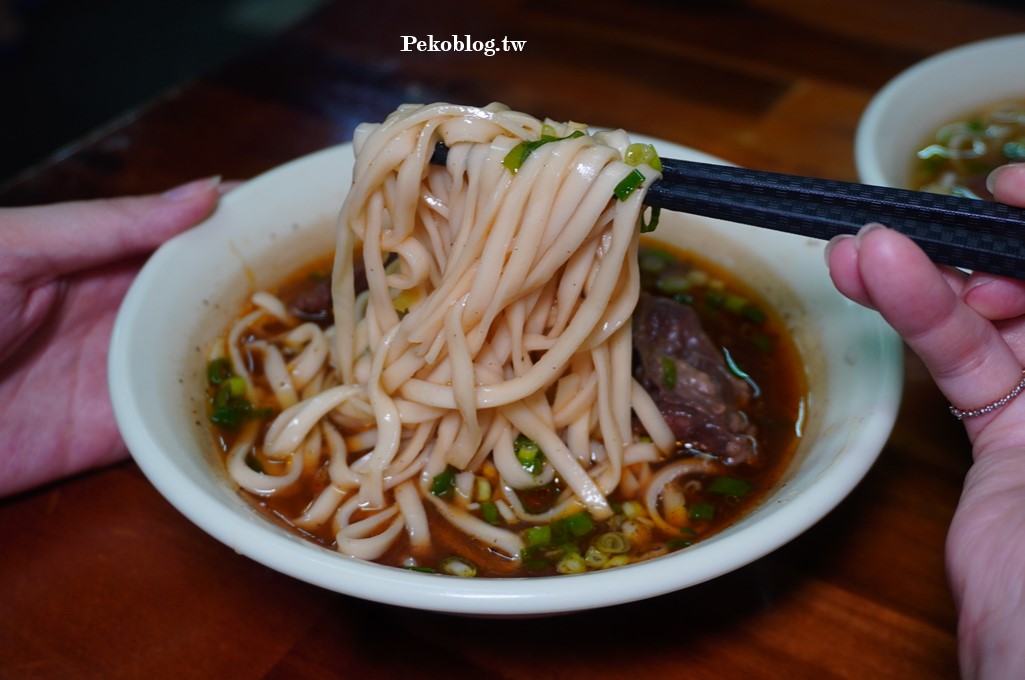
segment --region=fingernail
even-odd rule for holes
[[[995,194],[996,177],[1009,166],[1003,165],[997,167],[990,172],[986,178],[985,185],[990,194]]]
[[[183,201],[194,197],[202,193],[207,192],[218,187],[222,178],[218,175],[194,181],[175,187],[167,191],[162,194],[163,198],[170,201]]]
[[[868,223],[859,229],[856,235],[859,245],[869,232],[881,229],[886,229],[886,227],[879,223]]]
[[[826,244],[824,251],[824,257],[828,268],[829,264],[830,254],[836,245],[842,241],[853,238],[855,237],[850,234],[840,234],[830,239]]]
[[[962,292],[962,296],[969,291],[995,282],[998,278],[991,276],[978,273],[972,273],[968,279]]]

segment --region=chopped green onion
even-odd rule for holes
[[[719,476],[714,479],[707,489],[709,492],[727,496],[742,497],[748,494],[751,490],[752,486],[750,482],[746,480],[727,476]]]
[[[555,129],[548,126],[543,126],[541,138],[537,140],[520,142],[507,153],[502,162],[504,166],[514,174],[518,171],[527,158],[533,151],[547,143],[580,137],[584,135],[584,131],[578,130],[564,137],[557,137],[545,134],[545,127],[553,133]]]
[[[656,274],[664,270],[675,259],[672,254],[662,250],[654,248],[649,249],[645,248],[641,253],[639,257],[639,266],[644,273]]]
[[[436,572],[433,568],[425,566],[405,566],[404,569],[412,571],[435,574]]]
[[[460,556],[453,555],[445,558],[439,564],[439,570],[444,573],[450,575],[465,578],[476,577],[478,569],[474,563]]]
[[[593,521],[589,515],[585,512],[579,512],[561,519],[560,521],[569,531],[574,537],[581,537],[593,531],[594,527]]]
[[[573,574],[586,572],[587,566],[584,559],[579,553],[571,553],[563,556],[556,564],[556,570],[562,574]]]
[[[450,497],[454,490],[455,486],[456,467],[448,466],[445,470],[434,477],[432,481],[431,492],[435,497],[445,498]]]
[[[747,299],[739,295],[733,294],[726,294],[723,300],[723,306],[729,311],[739,315],[751,322],[760,323],[764,321],[766,317],[765,313]]]
[[[655,287],[661,292],[671,295],[682,293],[690,288],[691,282],[687,276],[676,273],[665,273],[656,280]]]
[[[668,356],[662,356],[661,361],[663,384],[666,389],[671,389],[675,388],[677,380],[677,368],[675,360]]]
[[[705,296],[705,301],[708,306],[718,309],[724,305],[725,300],[725,296],[721,291],[713,290],[709,290]]]
[[[657,228],[659,221],[661,208],[657,206],[649,208],[649,213],[650,217],[646,222],[643,213],[641,216],[640,233],[649,233],[653,231]]]
[[[618,554],[627,552],[630,548],[630,541],[621,532],[607,532],[595,538],[593,545],[603,552],[613,554]]]
[[[541,571],[548,568],[551,565],[546,561],[541,559],[524,556],[523,563],[524,567],[527,571],[534,572]]]
[[[643,512],[643,506],[638,501],[634,501],[627,501],[622,504],[622,512],[625,517],[632,518],[641,515]]]
[[[669,540],[666,544],[667,549],[671,552],[692,546],[694,541],[686,539],[679,539],[675,538]]]
[[[525,532],[525,539],[528,547],[542,547],[550,545],[552,541],[552,529],[550,525],[529,526]]]
[[[481,501],[489,501],[492,496],[492,486],[490,481],[484,477],[476,477],[476,500]]]
[[[233,373],[230,361],[223,357],[210,361],[207,367],[207,376],[209,384],[214,385],[218,385],[222,382],[232,377]]]
[[[482,519],[489,524],[497,526],[501,523],[501,517],[496,504],[492,501],[483,501],[480,505]]]
[[[213,424],[224,429],[233,430],[239,428],[245,419],[268,417],[271,413],[270,408],[257,409],[245,398],[248,388],[246,380],[233,374],[230,361],[223,357],[210,361],[207,366],[207,378],[210,385],[217,388],[211,399],[212,408],[209,417]]]
[[[592,545],[588,549],[583,556],[585,564],[590,567],[595,569],[603,567],[609,559],[609,554]]]
[[[517,459],[526,471],[533,475],[537,475],[541,472],[544,460],[543,453],[538,444],[524,435],[519,434],[514,442],[514,449]]]
[[[620,200],[624,200],[630,196],[636,189],[642,185],[645,179],[644,175],[639,170],[635,169],[619,182],[613,191],[614,196]]]
[[[755,324],[761,324],[768,318],[763,310],[753,304],[749,304],[741,311],[741,315],[747,320]]]
[[[242,409],[235,407],[225,405],[214,408],[210,415],[210,419],[212,423],[220,427],[231,430],[236,429],[240,427],[244,414]]]
[[[726,294],[724,300],[724,307],[729,311],[739,314],[748,303],[747,299],[741,296],[734,294]]]
[[[715,512],[715,506],[709,503],[695,503],[690,506],[689,515],[691,519],[698,520],[710,520],[714,518]]]
[[[640,143],[633,143],[628,146],[624,155],[624,161],[631,166],[637,166],[645,163],[660,173],[662,170],[662,163],[653,145]]]
[[[245,395],[247,390],[247,385],[245,379],[241,377],[231,377],[225,382],[232,397],[240,397]]]
[[[771,337],[763,333],[759,333],[752,336],[752,341],[758,349],[765,353],[770,353],[773,349],[774,344]]]
[[[212,402],[215,409],[225,407],[231,399],[231,393],[229,388],[228,390],[226,385],[223,384],[216,392],[213,397]]]

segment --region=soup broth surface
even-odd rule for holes
[[[432,541],[429,551],[414,551],[402,537],[377,561],[392,566],[463,576],[504,577],[550,575],[600,569],[655,557],[689,546],[728,527],[764,499],[786,468],[799,441],[799,423],[807,389],[801,359],[780,315],[739,278],[692,253],[674,250],[644,239],[639,253],[642,288],[645,293],[693,309],[735,377],[748,384],[752,397],[744,410],[757,432],[756,454],[735,464],[682,440],[666,460],[633,466],[629,477],[611,496],[614,516],[598,522],[583,512],[532,523],[511,519],[495,503],[501,496],[494,468],[487,463],[467,474],[453,470],[432,480],[431,492],[453,499],[462,494],[462,504],[484,522],[522,533],[526,547],[518,562],[466,537],[426,502]],[[296,520],[329,483],[326,454],[309,465],[298,482],[285,490],[264,496],[239,491],[268,518],[321,545],[333,547],[336,533],[331,521],[318,527],[298,526]],[[301,321],[310,321],[326,328],[332,324],[330,298],[331,258],[326,258],[301,269],[274,292]],[[227,457],[244,428],[267,428],[275,414],[271,407],[258,403],[247,404],[238,422],[216,416],[225,401],[225,377],[216,378],[217,363],[211,362],[209,394],[213,431],[221,453]],[[666,465],[693,459],[699,471],[677,476],[660,496],[663,519],[656,522],[647,515],[642,500],[644,482]],[[548,482],[517,493],[522,505],[541,515],[567,491],[558,476]],[[284,474],[283,465],[256,450],[245,459],[253,469],[268,475]],[[280,336],[290,328],[274,321],[240,341],[243,345]],[[254,382],[261,390],[269,390],[258,356],[254,352],[247,357]],[[544,453],[525,442],[523,466]],[[678,379],[667,362],[665,381]]]

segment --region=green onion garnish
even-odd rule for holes
[[[594,527],[593,521],[589,515],[585,512],[579,512],[561,519],[560,521],[574,537],[581,537],[593,531]]]
[[[555,565],[558,573],[565,574],[572,574],[585,572],[587,568],[584,558],[578,553],[571,553],[563,556]]]
[[[715,506],[709,503],[695,503],[690,506],[689,515],[691,519],[698,520],[710,520],[714,518],[715,512]]]
[[[543,453],[537,443],[520,433],[514,442],[514,449],[516,457],[525,470],[534,475],[540,474],[544,460]]]
[[[501,523],[501,518],[496,504],[492,501],[483,501],[480,505],[482,519],[489,524],[497,526]]]
[[[226,384],[229,392],[232,397],[240,397],[245,395],[247,390],[247,385],[245,379],[241,377],[232,377],[227,379]]]
[[[217,388],[211,400],[212,408],[209,417],[213,424],[224,429],[233,430],[239,428],[244,420],[255,418],[264,418],[270,415],[271,409],[256,409],[245,397],[248,386],[246,380],[233,374],[230,362],[227,358],[219,358],[210,362],[207,367],[207,378],[210,385]]]
[[[227,406],[217,406],[212,411],[210,415],[210,419],[213,424],[226,429],[233,430],[240,427],[244,415],[240,409]]]
[[[543,547],[551,544],[552,540],[552,530],[550,525],[530,526],[525,531],[525,540],[528,547]]]
[[[565,140],[579,137],[584,135],[584,131],[578,130],[564,137],[556,137],[551,134],[544,134],[549,131],[554,133],[554,129],[549,126],[543,126],[541,138],[537,140],[527,141],[521,142],[511,149],[503,159],[503,165],[511,172],[515,174],[533,151],[547,143]]]
[[[431,493],[435,496],[441,498],[447,498],[453,493],[455,486],[456,467],[448,466],[445,470],[434,477],[431,486]]]
[[[671,389],[675,388],[677,380],[677,367],[674,359],[668,356],[662,356],[661,361],[663,385],[666,389]]]
[[[707,489],[709,492],[727,496],[742,497],[748,494],[751,490],[751,483],[747,480],[726,476],[719,476],[714,479]]]
[[[620,200],[624,200],[630,196],[636,189],[642,185],[645,179],[644,175],[639,170],[634,169],[622,180],[617,185],[613,192],[614,196]]]
[[[607,532],[599,536],[595,539],[593,544],[596,548],[605,553],[618,554],[627,552],[630,548],[630,542],[625,535],[619,532]]]
[[[690,288],[691,282],[685,275],[668,272],[660,276],[655,282],[656,289],[668,295],[672,295],[684,292]]]
[[[662,170],[662,163],[653,145],[640,143],[633,143],[628,146],[624,155],[624,161],[631,166],[637,166],[643,164],[647,164],[655,170],[661,172]]]
[[[208,382],[212,385],[218,385],[225,380],[233,377],[233,373],[230,362],[227,358],[222,357],[211,361],[207,367],[207,374]]]
[[[651,207],[649,213],[650,217],[646,222],[643,213],[641,216],[640,233],[649,233],[653,231],[657,228],[659,221],[661,208],[657,207]]]

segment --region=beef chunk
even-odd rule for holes
[[[726,365],[723,354],[703,330],[697,313],[690,307],[667,298],[642,293],[633,318],[633,341],[635,353],[635,377],[654,399],[667,423],[682,444],[716,456],[728,464],[743,462],[756,453],[755,428],[743,411],[751,400],[751,387],[732,374]]]
[[[330,277],[311,280],[289,303],[289,311],[298,318],[304,321],[310,321],[325,326],[332,324],[333,316],[331,282]]]

